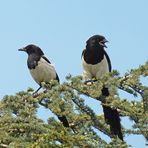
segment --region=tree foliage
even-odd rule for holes
[[[47,89],[46,91],[33,95],[33,91],[30,87],[27,91],[22,91],[10,96],[6,95],[0,102],[0,147],[9,147],[14,148],[19,147],[24,148],[28,147],[37,148],[55,147],[58,148],[83,147],[88,148],[99,147],[108,148],[117,147],[124,148],[129,146],[128,143],[121,141],[116,137],[112,137],[109,130],[109,126],[105,123],[103,114],[97,115],[90,106],[85,103],[85,98],[89,96],[89,99],[95,99],[101,102],[105,99],[106,105],[119,110],[121,117],[127,116],[130,120],[134,121],[131,129],[122,128],[124,135],[129,134],[138,134],[143,135],[146,140],[148,140],[148,126],[147,128],[148,120],[148,87],[143,85],[141,82],[141,77],[145,77],[145,80],[148,75],[148,62],[144,63],[146,64],[140,66],[136,69],[132,69],[123,76],[121,76],[118,72],[114,70],[114,71],[105,75],[99,80],[89,86],[84,83],[81,76],[74,77],[70,76],[67,76],[66,80],[63,84],[59,84],[55,81],[51,81],[49,85],[42,83],[43,87]],[[56,115],[65,115],[68,119],[70,126],[69,128],[64,128],[61,122],[60,122],[54,117],[48,117],[48,122],[41,120],[42,117],[38,117],[37,112],[40,106],[42,106],[52,111]],[[134,96],[135,100],[130,102],[129,98],[123,98],[120,96],[119,89],[124,91]],[[106,98],[102,97],[101,90],[104,85],[109,88],[110,95]],[[101,136],[98,131],[99,131],[111,138],[111,142],[109,143],[104,139]],[[137,98],[141,98],[138,101]]]

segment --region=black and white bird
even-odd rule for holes
[[[19,51],[23,51],[27,53],[28,54],[28,58],[27,62],[28,68],[33,78],[40,86],[37,90],[36,93],[41,87],[41,82],[43,82],[47,83],[51,81],[52,80],[57,80],[59,83],[59,78],[54,67],[50,62],[44,55],[43,51],[38,46],[31,44],[23,48],[19,49]],[[65,127],[69,127],[69,124],[67,118],[64,116],[58,116],[58,119],[62,122]]]
[[[108,55],[104,49],[104,47],[108,47],[104,44],[109,41],[107,41],[104,36],[98,35],[94,35],[87,40],[86,45],[86,49],[83,50],[81,59],[82,63],[83,71],[83,78],[85,82],[88,82],[92,80],[92,79],[96,79],[96,80],[100,78],[106,73],[111,72],[112,66],[111,68],[111,63],[110,59]],[[121,131],[121,127],[119,114],[117,110],[111,108],[104,105],[103,106],[104,116],[106,123],[110,125],[110,130],[112,135],[116,135],[122,140],[123,140],[123,136]],[[104,87],[102,90],[102,95],[104,96],[108,96],[109,94],[108,88]]]

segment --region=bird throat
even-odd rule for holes
[[[30,54],[28,57],[27,64],[29,69],[35,69],[35,68],[38,64],[39,59],[40,61],[41,56],[34,54]]]
[[[84,53],[84,60],[85,60],[87,64],[91,64],[94,65],[102,61],[104,57],[104,50],[102,46],[102,48],[98,47],[86,47],[86,49]]]

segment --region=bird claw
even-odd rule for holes
[[[83,83],[87,85],[88,85],[88,86],[93,84],[96,80],[88,80]]]

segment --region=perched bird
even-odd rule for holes
[[[27,53],[28,54],[28,58],[27,62],[28,68],[33,78],[40,86],[35,92],[39,92],[38,91],[41,87],[41,82],[45,82],[46,83],[50,82],[50,80],[57,80],[59,83],[59,78],[54,67],[50,62],[44,55],[43,51],[38,46],[31,44],[23,48],[19,49],[19,51],[23,51]],[[69,127],[69,124],[66,117],[64,116],[58,116],[58,119],[62,122],[65,127]]]
[[[81,58],[83,70],[83,77],[85,81],[85,82],[90,81],[93,79],[97,79],[96,80],[100,78],[106,73],[111,72],[112,67],[111,66],[111,62],[109,57],[104,49],[104,47],[108,47],[104,44],[109,41],[107,41],[104,36],[98,35],[94,35],[87,40],[86,45],[86,49],[83,50]],[[121,131],[121,127],[119,114],[117,110],[115,109],[113,109],[104,105],[103,106],[104,116],[106,123],[110,125],[110,130],[112,135],[116,135],[122,140],[123,140],[123,136]],[[102,95],[107,97],[109,94],[108,88],[104,87],[102,90]]]

